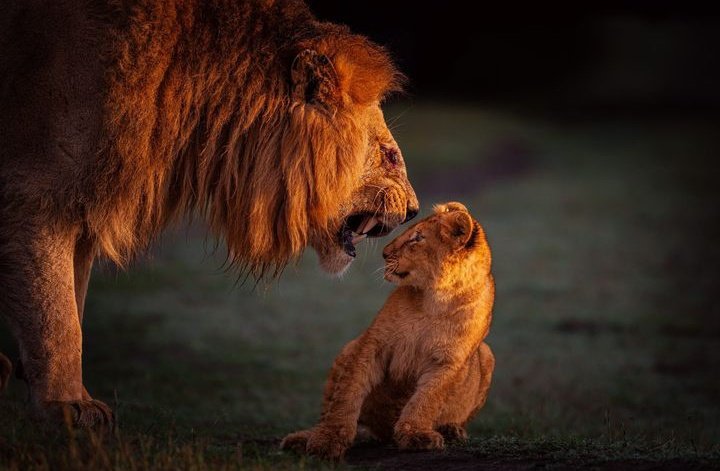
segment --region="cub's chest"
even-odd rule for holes
[[[386,373],[394,380],[416,379],[424,373],[442,363],[450,356],[451,352],[452,339],[456,333],[450,324],[443,319],[414,318],[395,324],[384,350],[387,368]]]

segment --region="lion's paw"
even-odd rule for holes
[[[468,438],[468,435],[465,429],[461,425],[453,423],[444,424],[437,427],[436,431],[440,433],[446,441],[451,442],[466,442]]]
[[[52,401],[45,404],[45,409],[42,415],[49,420],[63,422],[74,427],[86,429],[91,428],[109,430],[113,428],[115,424],[115,420],[113,412],[109,406],[102,402],[94,399],[73,401],[66,402]]]
[[[432,430],[427,431],[404,431],[395,433],[395,440],[398,446],[402,450],[439,450],[444,449],[444,440],[441,434]]]
[[[12,372],[12,364],[7,357],[0,353],[0,391],[4,390],[8,383]]]

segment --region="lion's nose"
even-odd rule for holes
[[[408,206],[407,210],[406,211],[406,217],[403,223],[405,223],[411,220],[416,217],[420,209],[416,208],[412,207],[412,208]]]

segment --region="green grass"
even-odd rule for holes
[[[720,375],[720,310],[716,299],[720,257],[715,226],[717,187],[708,164],[719,149],[711,124],[704,121],[572,123],[522,117],[468,107],[426,104],[391,109],[388,116],[401,115],[394,126],[425,213],[435,203],[459,198],[485,226],[493,249],[497,294],[493,328],[488,340],[498,359],[489,401],[470,426],[471,443],[448,452],[477,463],[493,458],[512,464],[518,460],[573,464],[610,463],[620,460],[690,460],[695,463],[716,463],[720,456]],[[94,273],[85,313],[84,380],[91,393],[114,407],[120,426],[113,438],[40,431],[25,418],[24,385],[15,381],[0,402],[0,469],[314,469],[325,465],[277,452],[277,440],[290,431],[311,425],[318,416],[323,383],[329,366],[341,347],[368,325],[390,289],[376,271],[382,261],[379,252],[386,239],[360,248],[357,262],[341,281],[321,274],[310,251],[277,282],[237,287],[234,276],[221,271],[222,251],[213,256],[200,228],[169,231],[151,252],[125,274],[105,265]],[[358,454],[355,463],[393,466],[391,449],[376,461]],[[0,351],[13,352],[10,336],[2,332]]]

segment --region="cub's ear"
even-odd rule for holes
[[[299,53],[293,61],[291,68],[292,99],[296,102],[318,105],[331,110],[339,103],[340,97],[338,77],[334,66],[327,56],[311,49],[306,49]]]
[[[452,246],[456,250],[465,246],[471,238],[473,229],[473,221],[469,213],[462,211],[454,211],[446,213],[442,218],[440,230],[441,238]]]

